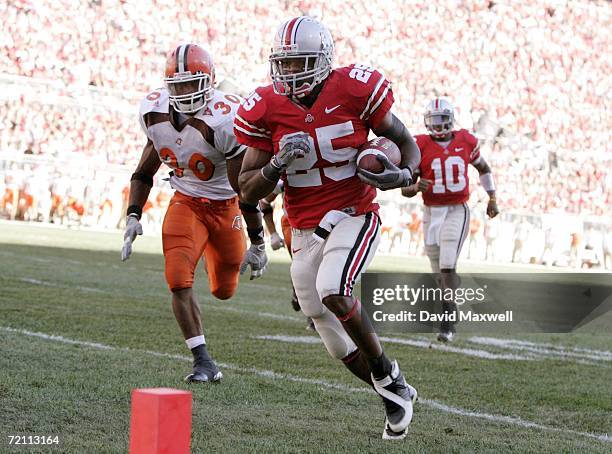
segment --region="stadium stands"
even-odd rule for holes
[[[242,2],[210,1],[200,8],[196,2],[168,0],[139,1],[65,0],[39,2],[18,0],[0,5],[0,18],[4,25],[0,33],[0,156],[0,190],[15,184],[16,176],[11,174],[24,154],[39,156],[38,166],[52,165],[58,173],[74,165],[74,156],[86,157],[87,165],[77,164],[95,171],[108,163],[131,169],[139,158],[143,139],[136,117],[138,99],[151,89],[160,86],[164,53],[181,41],[196,41],[209,48],[215,59],[220,79],[229,78],[245,93],[267,80],[267,57],[274,30],[284,17],[307,13],[321,18],[332,31],[336,42],[336,65],[363,62],[381,68],[392,81],[399,115],[414,133],[422,132],[422,108],[432,95],[449,95],[458,107],[461,126],[475,130],[484,143],[483,151],[498,180],[500,208],[507,213],[567,213],[598,220],[608,216],[612,200],[612,175],[609,148],[612,119],[609,103],[604,102],[610,91],[611,56],[608,38],[612,9],[606,1],[563,2],[558,0],[501,2],[476,0],[433,2],[414,0],[394,2],[379,0],[351,3],[336,1],[266,1]],[[83,201],[85,206],[98,206],[98,202]],[[78,21],[71,13],[78,6]],[[123,184],[110,185],[121,192]],[[80,175],[87,182],[92,175]]]

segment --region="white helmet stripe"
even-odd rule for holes
[[[181,45],[177,53],[178,65],[177,63],[178,68],[178,72],[181,73],[186,71],[185,66],[186,60],[187,50],[189,46],[188,44],[185,44]]]
[[[289,24],[295,19],[289,19],[291,20],[286,21],[284,26],[283,31],[281,35],[281,44],[282,44],[286,42],[286,35]]]

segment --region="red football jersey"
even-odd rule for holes
[[[286,212],[291,226],[297,228],[315,228],[326,213],[334,209],[357,215],[379,209],[375,202],[376,188],[362,182],[356,175],[356,159],[358,148],[367,141],[370,128],[377,126],[391,107],[394,100],[390,84],[379,71],[360,65],[352,65],[332,70],[311,109],[292,101],[289,97],[275,94],[271,85],[260,87],[246,99],[240,107],[234,121],[234,131],[239,143],[276,154],[286,138],[298,133],[307,133],[310,137],[311,152],[304,157],[296,159],[288,168],[284,176]]]
[[[446,147],[433,140],[430,135],[425,134],[416,136],[416,141],[421,153],[421,162],[419,168],[420,176],[433,182],[426,192],[422,193],[425,205],[452,205],[466,202],[469,197],[468,164],[473,162],[480,157],[478,139],[466,130],[453,131],[453,137]]]

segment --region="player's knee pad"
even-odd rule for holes
[[[369,213],[362,216],[344,218],[334,227],[326,241],[322,260],[317,275],[316,287],[321,299],[331,295],[339,295],[352,296],[353,287],[360,279],[361,273],[365,271],[373,258],[380,240],[379,229],[379,219],[375,214]]]
[[[192,262],[191,255],[188,251],[185,251],[180,248],[175,248],[166,252],[165,257],[165,276],[168,286],[171,291],[193,287],[194,271],[194,266]]]
[[[365,257],[359,261],[356,259],[352,260],[350,254],[351,249],[343,248],[339,248],[325,252],[324,258],[317,275],[316,282],[316,289],[321,300],[329,296],[336,295],[343,295],[348,296],[352,294],[353,287],[360,280],[361,274],[371,259],[370,257]]]
[[[344,329],[340,322],[335,315],[327,309],[323,314],[316,318],[312,318],[316,328],[317,332],[322,340],[330,356],[336,359],[342,359],[351,353],[356,350],[356,346]]]
[[[291,265],[291,275],[294,288],[301,310],[307,317],[316,318],[322,316],[327,310],[321,301],[317,292],[315,284],[315,275],[310,263],[304,261],[294,260]]]

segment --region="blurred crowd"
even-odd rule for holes
[[[0,4],[0,87],[0,156],[40,156],[33,166],[47,167],[50,183],[74,173],[72,164],[54,164],[55,171],[39,162],[71,162],[85,158],[90,173],[111,166],[123,166],[127,177],[112,176],[113,183],[102,180],[90,191],[76,189],[77,196],[114,191],[107,197],[120,201],[129,173],[139,159],[144,138],[136,117],[138,100],[161,84],[165,54],[181,42],[199,42],[215,57],[218,79],[227,81],[243,95],[269,79],[267,59],[274,33],[284,18],[307,13],[322,20],[331,29],[336,45],[336,66],[360,61],[381,69],[393,83],[397,113],[413,133],[423,133],[422,112],[426,101],[433,96],[449,96],[457,106],[459,126],[475,131],[483,142],[483,153],[492,166],[498,185],[498,203],[503,211],[513,213],[566,213],[608,218],[612,199],[611,143],[612,115],[609,99],[612,59],[609,32],[612,27],[612,6],[604,1],[519,0],[511,2],[460,0],[433,2],[417,0],[368,2],[257,0],[249,2],[165,0],[71,0],[43,1],[16,0]],[[13,187],[25,194],[26,179],[36,180],[35,186],[45,186],[37,178],[6,171],[18,162],[11,157],[0,176],[0,196],[10,199],[2,187]],[[85,216],[97,217],[87,209],[100,203],[81,199]],[[76,178],[94,186],[95,176],[76,172]],[[23,210],[8,212],[3,201],[0,215],[20,217]],[[165,192],[168,188],[161,182],[158,190]]]
[[[461,253],[462,259],[567,267],[578,269],[603,269],[612,270],[612,229],[610,224],[596,219],[590,220],[564,213],[554,214],[524,214],[504,212],[494,219],[489,219],[484,212],[487,202],[476,194],[470,198],[470,220],[469,231]],[[397,255],[425,256],[422,225],[423,219],[423,209],[419,202],[389,196],[383,198],[380,214],[383,222],[380,252]]]

